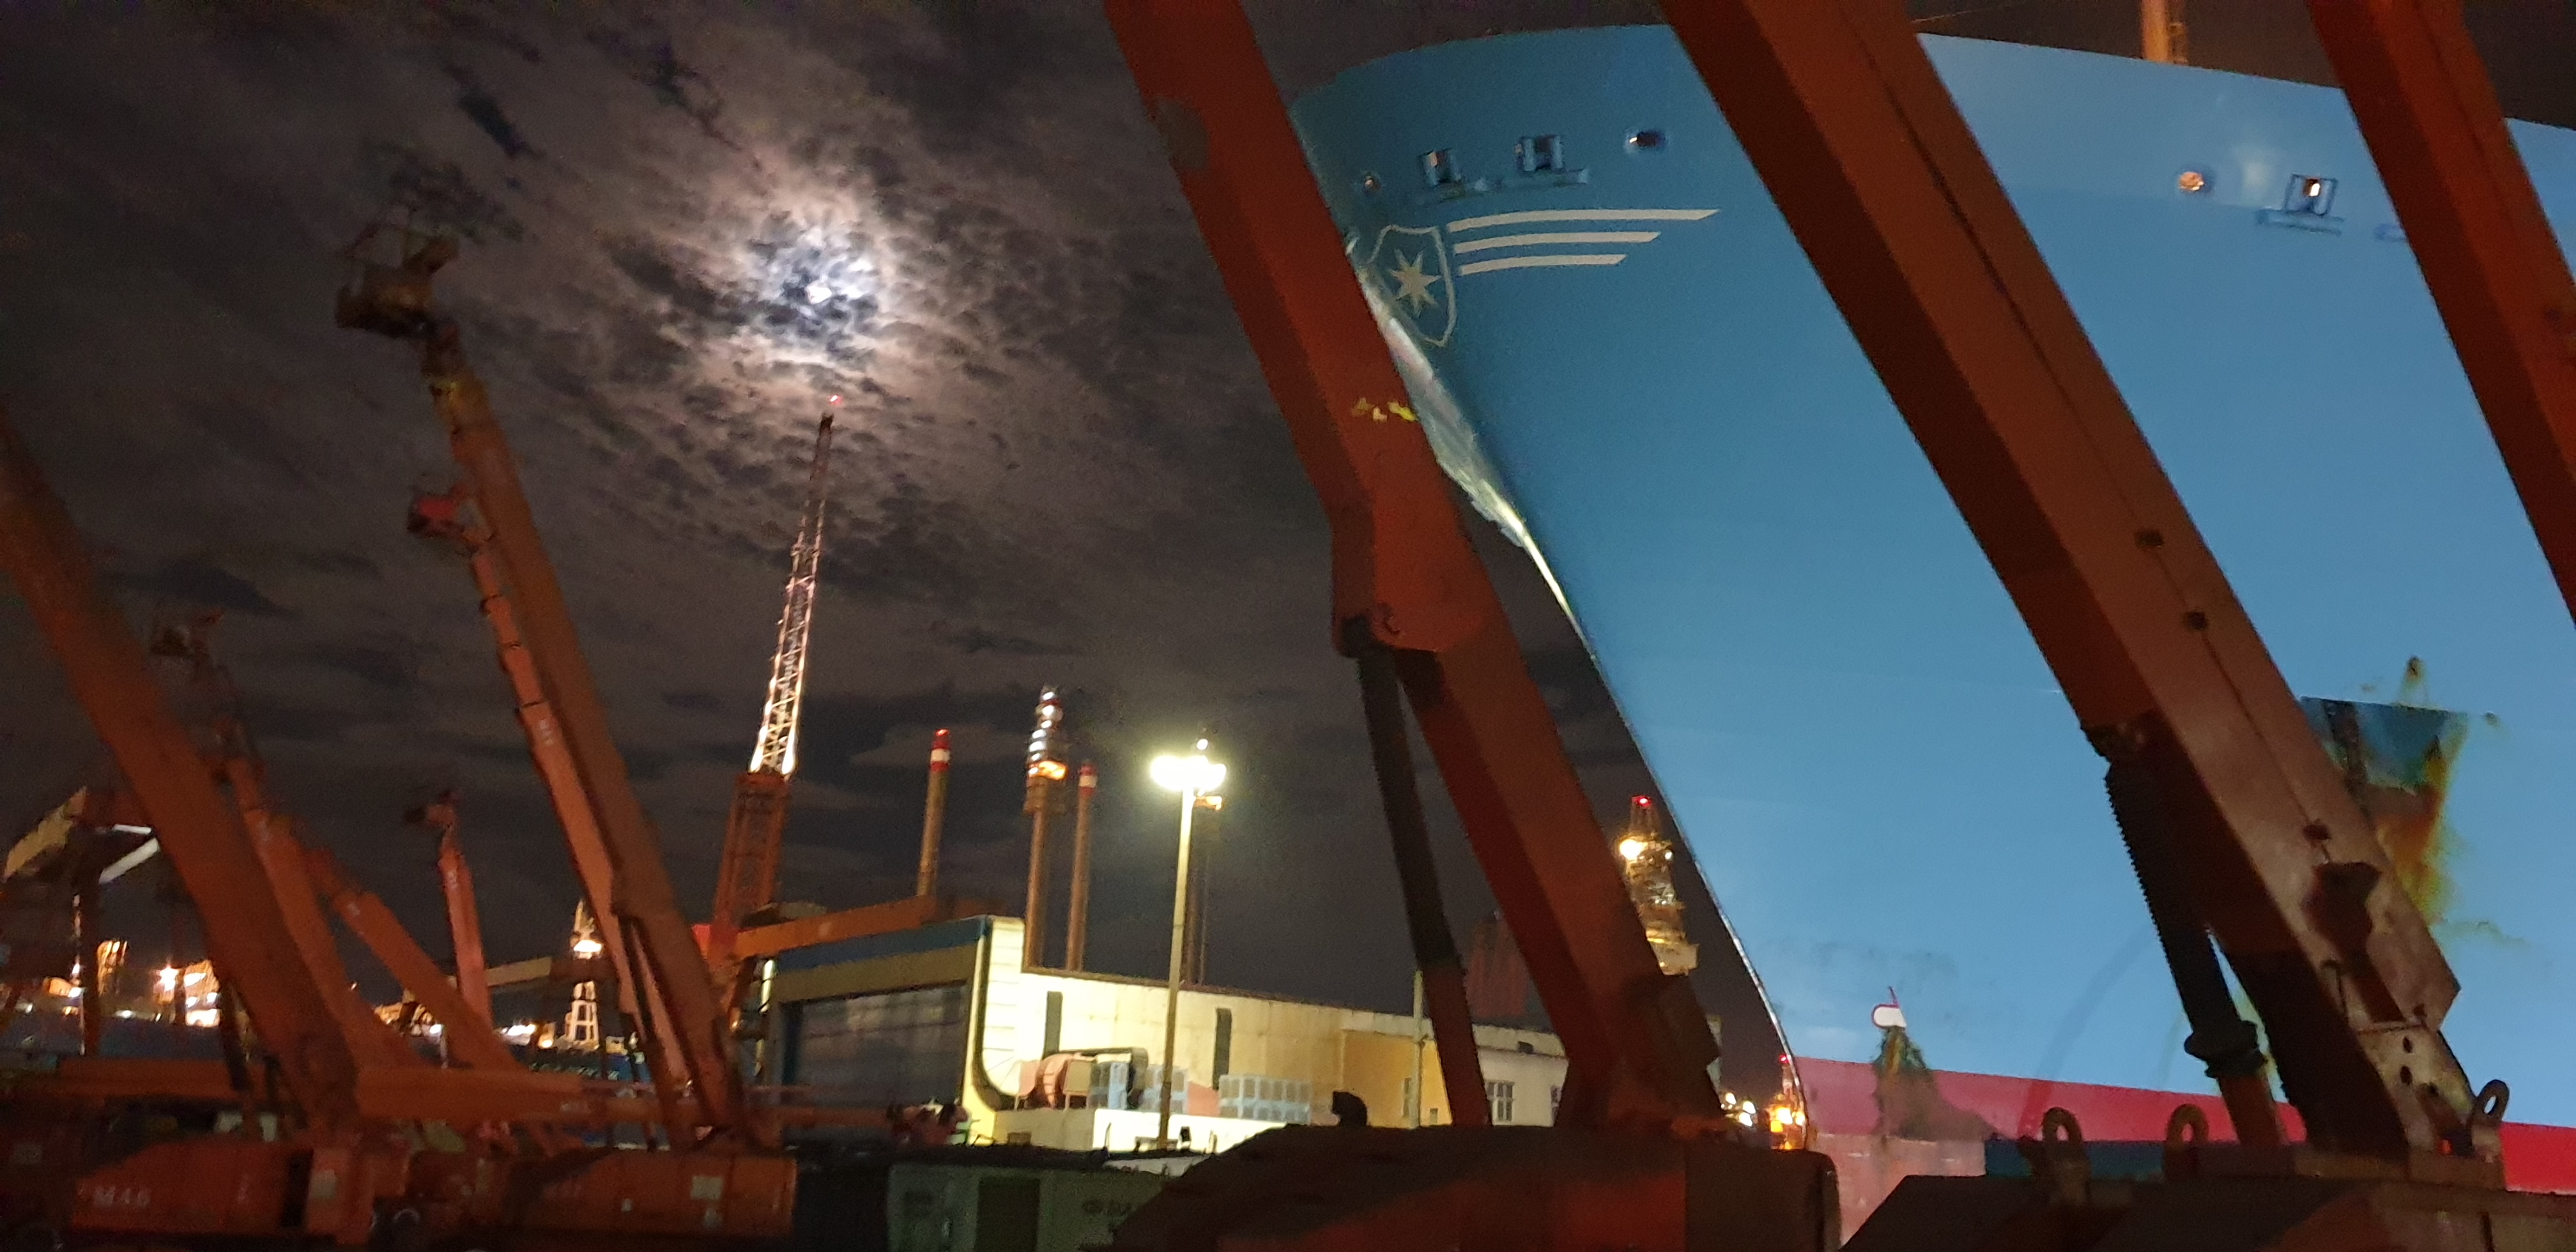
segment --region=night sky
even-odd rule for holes
[[[1405,1002],[1409,957],[1349,666],[1330,649],[1324,524],[1096,5],[1080,0],[827,4],[12,7],[0,19],[0,395],[142,623],[209,606],[280,795],[443,955],[428,840],[399,823],[407,803],[456,787],[496,961],[559,949],[576,895],[460,558],[403,532],[408,497],[454,480],[411,348],[332,327],[340,251],[364,224],[398,211],[466,242],[439,284],[512,441],[619,737],[684,899],[704,910],[730,788],[755,731],[812,424],[827,394],[846,395],[784,894],[843,908],[909,893],[929,732],[950,726],[958,746],[946,873],[955,889],[1017,901],[1026,864],[1018,760],[1039,686],[1062,684],[1074,733],[1103,773],[1092,965],[1159,974],[1170,891],[1171,816],[1144,763],[1208,730],[1235,772],[1212,866],[1212,981],[1395,1009]],[[1422,43],[1535,24],[1652,18],[1647,3],[1261,0],[1252,7],[1282,85],[1295,92],[1363,59]],[[13,835],[101,767],[100,753],[13,593],[0,590],[0,829]],[[1647,781],[1605,692],[1529,567],[1491,533],[1480,536],[1606,824]],[[2576,125],[2576,6],[2557,0],[2473,6],[2513,112]],[[2100,0],[1995,4],[1919,0],[1927,28],[2134,51],[2133,6]],[[2297,3],[2194,4],[2202,63],[2322,79]],[[1443,813],[1445,885],[1461,932],[1491,905]],[[118,912],[157,935],[141,889]],[[1702,909],[1703,952],[1725,947]]]

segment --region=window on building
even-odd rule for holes
[[[1310,1081],[1249,1074],[1230,1074],[1218,1079],[1219,1116],[1289,1124],[1309,1124],[1313,1119],[1315,1100],[1314,1084]]]
[[[802,1003],[791,1007],[785,1077],[788,1083],[815,1088],[819,1103],[876,1106],[954,1101],[960,1097],[969,1011],[968,986],[950,985]]]
[[[1514,1083],[1507,1081],[1485,1083],[1489,1109],[1489,1123],[1497,1125],[1509,1124],[1513,1121],[1514,1105]]]
[[[1061,1051],[1065,998],[1062,991],[1048,991],[1046,995],[1041,1055],[1052,1055]]]
[[[1220,1007],[1215,1010],[1214,1052],[1212,1070],[1216,1078],[1220,1081],[1231,1072],[1231,1047],[1234,1019],[1230,1009]]]

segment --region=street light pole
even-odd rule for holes
[[[1157,1148],[1171,1148],[1170,1128],[1176,1080],[1176,1051],[1178,1006],[1185,953],[1184,946],[1188,897],[1190,849],[1193,819],[1199,796],[1193,787],[1182,792],[1175,896],[1172,919],[1167,984],[1166,1029],[1162,1052],[1163,1062],[1161,1102],[1157,1138]]]
[[[1177,1073],[1177,1020],[1184,959],[1190,880],[1191,835],[1195,810],[1224,779],[1225,767],[1206,758],[1207,740],[1200,739],[1193,755],[1186,757],[1161,756],[1153,762],[1152,773],[1156,783],[1180,793],[1181,803],[1175,890],[1167,978],[1166,1027],[1162,1057],[1161,1101],[1156,1140],[1158,1150],[1172,1148],[1171,1122]]]

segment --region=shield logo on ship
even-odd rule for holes
[[[1353,240],[1354,266],[1361,279],[1386,307],[1398,315],[1421,342],[1433,347],[1446,347],[1456,326],[1457,310],[1451,261],[1440,229],[1390,225],[1382,227],[1364,257]]]

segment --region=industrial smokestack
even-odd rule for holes
[[[1027,786],[1024,810],[1032,819],[1027,894],[1024,916],[1024,969],[1043,966],[1046,950],[1049,873],[1047,835],[1055,788],[1068,773],[1060,758],[1058,738],[1063,712],[1057,691],[1050,687],[1042,689],[1027,757]]]
[[[929,896],[936,893],[939,873],[939,847],[944,818],[950,762],[949,730],[937,729],[930,752],[926,802],[916,889],[917,896]]]
[[[1093,803],[1097,785],[1097,772],[1093,765],[1086,762],[1078,770],[1077,795],[1066,954],[1063,968],[1078,971],[1084,968],[1090,876],[1091,836]]]

